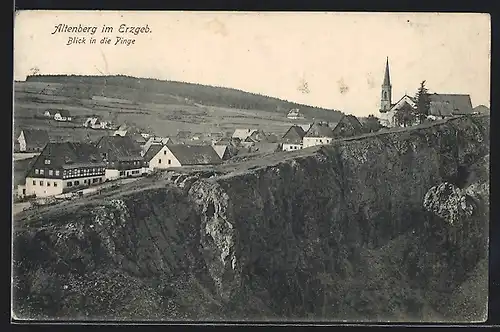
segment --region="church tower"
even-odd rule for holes
[[[381,91],[381,101],[380,110],[381,112],[385,112],[389,111],[391,107],[392,97],[392,85],[391,87],[389,68],[388,58],[387,56],[385,73]]]

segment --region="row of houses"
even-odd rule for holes
[[[125,178],[142,176],[157,169],[165,169],[188,166],[216,165],[222,163],[222,159],[213,147],[208,145],[166,144],[160,142],[152,144],[143,155],[142,148],[129,136],[103,136],[96,144],[76,142],[48,142],[30,166],[26,174],[24,185],[18,186],[18,196],[23,197],[29,196],[42,197],[53,196],[91,186],[98,185],[104,182]]]
[[[356,135],[360,135],[364,133],[362,124],[360,122],[355,116],[349,115],[344,115],[333,129],[329,123],[320,121],[315,122],[305,131],[301,126],[295,125],[291,126],[282,138],[282,151],[293,151],[314,146],[330,144],[335,138],[355,136]]]

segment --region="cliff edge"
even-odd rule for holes
[[[179,185],[161,175],[154,179],[145,179],[130,187],[79,203],[75,202],[20,214],[14,222],[14,277],[13,282],[14,312],[19,318],[181,320],[259,320],[436,321],[481,321],[486,319],[489,198],[489,115],[453,119],[437,124],[337,141],[333,145],[273,155],[263,159],[222,166],[213,173],[194,173]]]

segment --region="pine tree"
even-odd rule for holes
[[[415,97],[416,105],[416,110],[420,123],[422,123],[430,113],[430,97],[427,88],[426,89],[425,84],[425,80],[420,83],[420,87],[417,92]]]

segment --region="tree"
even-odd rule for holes
[[[403,106],[396,111],[395,116],[396,123],[401,126],[401,125],[405,127],[410,126],[415,122],[417,116],[416,112],[418,112],[406,102]]]
[[[364,124],[364,128],[366,132],[370,133],[372,132],[376,132],[382,128],[382,126],[379,119],[373,115],[371,113],[367,118]]]
[[[420,83],[420,86],[417,92],[415,97],[416,105],[416,112],[420,123],[424,123],[423,122],[430,113],[430,97],[427,88],[426,89],[425,84],[425,80]]]

